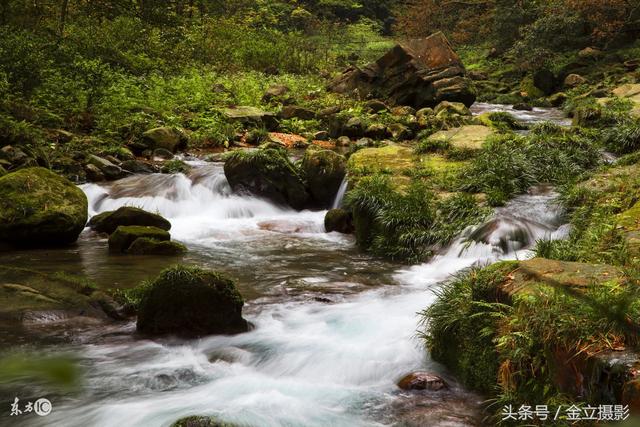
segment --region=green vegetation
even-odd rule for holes
[[[375,174],[361,179],[353,190],[348,193],[345,203],[347,207],[353,211],[353,220],[358,243],[361,247],[381,256],[414,262],[418,262],[431,256],[434,250],[448,243],[469,225],[477,223],[486,216],[487,211],[480,208],[472,195],[458,194],[441,200],[420,181],[413,181],[404,192],[400,192],[392,186],[389,177],[381,174]]]
[[[638,317],[640,308],[640,297],[636,279],[628,279],[611,267],[583,264],[559,263],[542,259],[520,262],[505,262],[481,269],[473,269],[449,281],[438,290],[436,302],[423,312],[424,338],[433,358],[450,367],[465,384],[492,398],[496,422],[500,420],[499,413],[503,405],[536,402],[554,407],[563,404],[600,404],[614,401],[626,378],[624,372],[612,372],[606,385],[597,383],[607,360],[597,358],[600,353],[620,347],[637,348]]]
[[[584,172],[597,166],[601,160],[597,145],[593,139],[578,130],[570,130],[566,131],[547,126],[533,129],[528,136],[520,136],[513,134],[499,135],[489,140],[478,155],[462,173],[462,187],[468,191],[486,193],[490,204],[501,205],[515,195],[524,192],[533,185],[539,183],[563,184],[576,179]]]

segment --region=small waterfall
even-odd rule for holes
[[[180,174],[167,175],[163,174],[137,175],[110,183],[88,184],[81,187],[88,198],[90,216],[124,206],[138,207],[162,215],[172,223],[171,233],[174,238],[186,243],[206,244],[215,241],[229,241],[264,237],[264,232],[271,232],[289,234],[316,234],[328,239],[334,239],[338,237],[326,235],[323,223],[324,213],[306,211],[298,212],[255,196],[234,194],[228,183],[221,164],[207,163],[197,165],[188,175]]]
[[[569,231],[569,225],[562,225],[563,209],[556,203],[557,195],[551,187],[539,186],[531,189],[528,194],[516,197],[503,207],[497,208],[492,218],[480,225],[468,228],[447,248],[428,263],[411,267],[399,272],[397,279],[406,284],[414,285],[432,283],[431,277],[440,277],[443,270],[451,274],[467,267],[495,262],[500,260],[525,259],[532,255],[531,250],[537,241],[543,239],[561,239],[566,237]]]
[[[332,208],[332,209],[336,209],[341,207],[345,195],[348,187],[348,181],[346,176],[345,176],[339,188],[333,203]]]

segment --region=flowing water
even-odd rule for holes
[[[247,300],[243,315],[256,326],[251,332],[230,337],[218,336],[195,340],[148,340],[135,337],[135,323],[79,329],[72,340],[55,349],[75,353],[87,371],[81,393],[51,397],[55,409],[47,418],[25,417],[25,426],[168,426],[180,417],[191,415],[213,415],[232,422],[256,426],[376,426],[402,422],[433,426],[477,425],[481,399],[460,387],[444,368],[431,360],[416,336],[420,312],[434,300],[433,289],[442,281],[470,266],[529,256],[527,249],[539,238],[561,238],[565,232],[552,189],[540,187],[511,201],[484,224],[467,229],[452,245],[426,264],[405,268],[359,253],[351,236],[323,232],[324,212],[297,212],[258,198],[232,194],[219,163],[194,162],[192,174],[135,176],[114,183],[82,186],[89,199],[91,215],[129,204],[160,213],[172,222],[172,238],[189,246],[189,255],[175,259],[108,255],[104,238],[85,230],[77,248],[61,251],[14,252],[0,255],[0,264],[35,265],[46,271],[79,271],[93,278],[101,286],[134,286],[141,278],[151,277],[168,264],[179,261],[222,270],[238,278],[241,291]],[[403,393],[394,385],[401,376],[415,370],[427,370],[443,376],[452,386],[445,392]]]
[[[555,123],[564,126],[570,126],[572,122],[571,119],[567,118],[563,111],[555,108],[541,108],[535,107],[530,111],[516,110],[510,105],[495,104],[476,102],[470,109],[474,115],[478,115],[489,112],[506,112],[513,115],[524,123],[532,124],[546,121]]]

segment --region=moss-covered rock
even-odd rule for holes
[[[99,305],[93,303],[92,297],[95,292],[91,282],[81,277],[61,273],[47,274],[32,270],[7,266],[0,266],[0,317],[20,321],[25,321],[32,317],[38,317],[40,313],[51,313],[50,319],[59,319],[71,316],[91,316],[105,318],[105,314]]]
[[[127,254],[136,255],[162,255],[167,256],[183,254],[187,252],[187,248],[183,245],[179,243],[171,241],[160,241],[150,238],[144,237],[140,237],[133,242],[126,251]]]
[[[142,209],[133,207],[126,206],[117,209],[116,211],[109,211],[101,213],[92,217],[88,224],[91,229],[97,232],[111,234],[120,226],[145,226],[154,227],[168,231],[171,229],[171,223],[160,215],[148,212]]]
[[[234,191],[247,192],[270,199],[277,203],[291,206],[296,209],[303,209],[309,201],[309,195],[307,191],[301,174],[288,158],[286,152],[270,148],[251,151],[243,151],[239,150],[232,153],[227,157],[224,167],[224,172],[231,187]]]
[[[176,174],[180,173],[185,174],[191,170],[191,166],[182,161],[178,159],[173,159],[171,160],[165,161],[162,165],[160,169],[161,173],[170,174]]]
[[[181,336],[194,337],[215,334],[232,334],[246,332],[250,326],[242,317],[243,298],[238,291],[233,280],[220,273],[187,266],[174,266],[165,270],[151,283],[147,286],[141,301],[138,313],[137,330],[143,334],[158,335],[173,334]]]
[[[63,245],[75,242],[86,224],[88,212],[88,203],[85,194],[71,182],[44,168],[26,168],[0,177],[0,241],[20,246]]]
[[[453,148],[463,150],[478,150],[482,148],[487,139],[495,133],[492,129],[486,126],[476,125],[468,125],[448,130],[440,131],[430,136],[428,140],[436,142],[447,142]]]
[[[330,206],[346,174],[346,162],[345,157],[331,150],[312,149],[308,149],[303,157],[301,167],[305,175],[309,192],[315,201],[321,206]]]
[[[325,216],[324,222],[325,230],[328,232],[337,232],[345,234],[350,234],[354,232],[353,219],[351,213],[343,209],[338,208],[329,210]]]
[[[435,115],[441,117],[454,115],[467,116],[471,116],[471,112],[463,103],[443,101],[437,105],[434,109]]]
[[[166,231],[157,227],[141,226],[119,226],[110,236],[108,242],[109,250],[114,253],[125,253],[135,241],[140,238],[146,238],[161,242],[170,240],[170,234]]]
[[[143,133],[142,139],[146,149],[154,150],[160,148],[165,149],[173,153],[187,148],[189,140],[186,134],[180,129],[168,127],[161,127],[157,128],[151,129]]]

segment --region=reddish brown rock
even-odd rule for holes
[[[440,377],[428,372],[416,371],[405,376],[397,383],[398,387],[404,390],[422,390],[437,391],[448,388],[446,382]]]
[[[408,105],[416,108],[433,107],[444,101],[462,102],[469,107],[476,100],[476,94],[471,79],[466,77],[464,66],[444,35],[439,32],[426,38],[404,41],[398,44],[377,61],[361,69],[357,67],[350,67],[330,85],[329,89],[339,93],[352,92],[363,98],[373,97],[384,99],[395,105]]]

